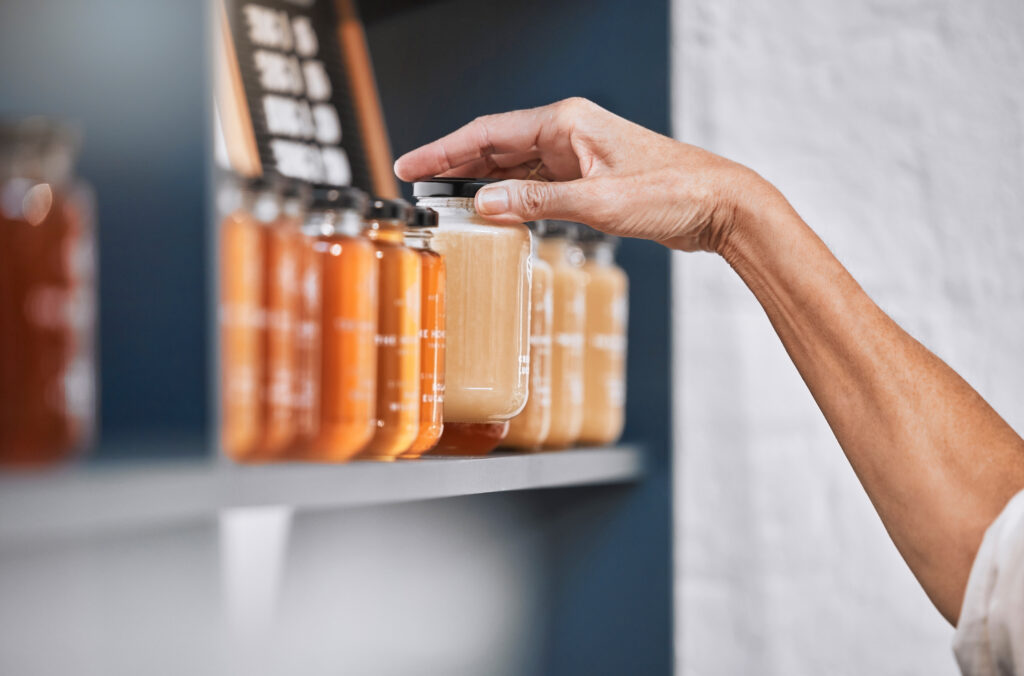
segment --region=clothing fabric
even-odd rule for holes
[[[1024,490],[1011,500],[986,532],[972,567],[954,641],[954,653],[964,676],[1024,676]]]

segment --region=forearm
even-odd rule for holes
[[[1024,487],[1024,442],[963,379],[900,328],[876,306],[820,240],[776,192],[761,187],[751,207],[736,214],[735,225],[718,248],[757,297],[818,404],[902,555],[942,614],[955,623],[974,554],[986,529],[1012,495]]]

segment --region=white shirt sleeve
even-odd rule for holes
[[[987,530],[972,567],[954,640],[954,651],[962,673],[966,676],[1024,676],[1024,490],[1010,501],[999,516]]]

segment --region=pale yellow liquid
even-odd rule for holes
[[[551,398],[551,423],[545,446],[551,448],[563,448],[575,443],[579,435],[583,420],[583,335],[585,320],[585,297],[586,275],[577,263],[569,260],[572,255],[581,256],[580,252],[563,238],[546,238],[539,241],[538,254],[553,267],[553,323]]]
[[[419,200],[419,205],[437,209],[441,225],[433,231],[432,248],[444,257],[447,274],[447,296],[444,422],[486,423],[507,421],[520,412],[527,401],[529,365],[530,232],[524,225],[490,225],[471,210],[472,201],[464,198],[429,198]]]
[[[583,267],[586,277],[586,309],[584,347],[584,380],[583,421],[579,436],[580,443],[607,444],[619,440],[624,424],[626,347],[628,307],[628,281],[624,272],[613,264],[588,260]]]
[[[546,441],[551,423],[551,387],[552,365],[551,359],[553,308],[553,272],[551,266],[543,260],[535,257],[532,261],[532,282],[530,344],[530,393],[523,411],[511,421],[509,431],[502,445],[507,447],[529,449],[538,447]]]

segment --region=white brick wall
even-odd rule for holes
[[[678,137],[750,165],[777,185],[883,308],[971,382],[1018,430],[1024,430],[1024,3],[1019,0],[778,0],[764,4],[737,0],[676,0],[673,7],[674,125]],[[677,255],[674,262],[676,403],[676,649],[680,674],[954,674],[950,627],[938,616],[897,554],[813,401],[750,293],[722,261],[708,255]]]

